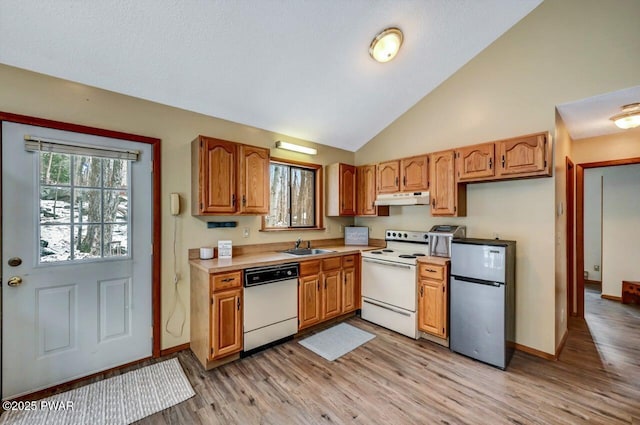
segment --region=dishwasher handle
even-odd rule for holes
[[[502,286],[504,283],[492,281],[490,281],[474,278],[462,276],[452,275],[451,278],[460,281],[471,283],[484,285],[498,287]]]

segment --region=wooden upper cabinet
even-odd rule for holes
[[[192,142],[192,207],[191,211],[193,215],[265,214],[269,213],[269,149],[256,147],[203,136],[200,136]]]
[[[351,165],[340,163],[335,163],[326,166],[326,216],[356,216],[356,167]]]
[[[377,193],[395,193],[400,191],[400,161],[397,160],[378,163],[377,178]]]
[[[236,212],[236,160],[237,144],[230,142],[202,136],[192,142],[192,167],[197,168],[192,171],[192,214],[231,214]]]
[[[400,159],[400,191],[411,192],[425,191],[429,189],[428,159],[428,155],[422,155],[411,157]]]
[[[551,160],[550,162],[551,148],[547,143],[548,136],[546,132],[495,142],[496,146],[497,155],[500,161],[497,171],[498,176],[507,178],[524,177],[547,175],[551,176]]]
[[[375,206],[376,190],[376,167],[375,163],[370,165],[364,165],[356,167],[356,216],[389,216],[389,206]]]
[[[269,149],[245,145],[239,145],[239,163],[240,177],[238,194],[239,212],[246,214],[269,214],[269,209],[270,188],[269,173],[269,164],[270,154]]]
[[[465,182],[482,180],[495,177],[495,143],[486,143],[485,144],[470,146],[456,149],[455,153],[456,157],[455,159],[456,177],[458,182]]]
[[[434,216],[464,216],[466,213],[466,193],[464,185],[457,185],[455,177],[455,154],[453,150],[431,153],[430,170],[430,186],[431,214]]]

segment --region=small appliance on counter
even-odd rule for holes
[[[428,231],[429,253],[430,256],[444,257],[449,258],[451,257],[451,242],[453,238],[466,238],[466,226],[452,225],[435,225]]]
[[[515,342],[515,258],[516,242],[503,240],[469,239],[454,239],[452,243],[450,290],[450,350],[500,368],[505,370],[512,356]]]

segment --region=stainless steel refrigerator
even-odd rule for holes
[[[450,299],[450,350],[500,368],[505,370],[513,354],[515,339],[515,241],[475,239],[453,239],[451,253]]]

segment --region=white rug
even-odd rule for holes
[[[195,393],[176,358],[149,366],[37,401],[29,402],[34,410],[7,410],[0,418],[0,424],[48,425],[67,424],[128,424],[165,409],[192,397]]]
[[[301,345],[328,360],[332,361],[351,351],[375,337],[376,336],[346,323],[342,323],[337,325],[299,341]]]

